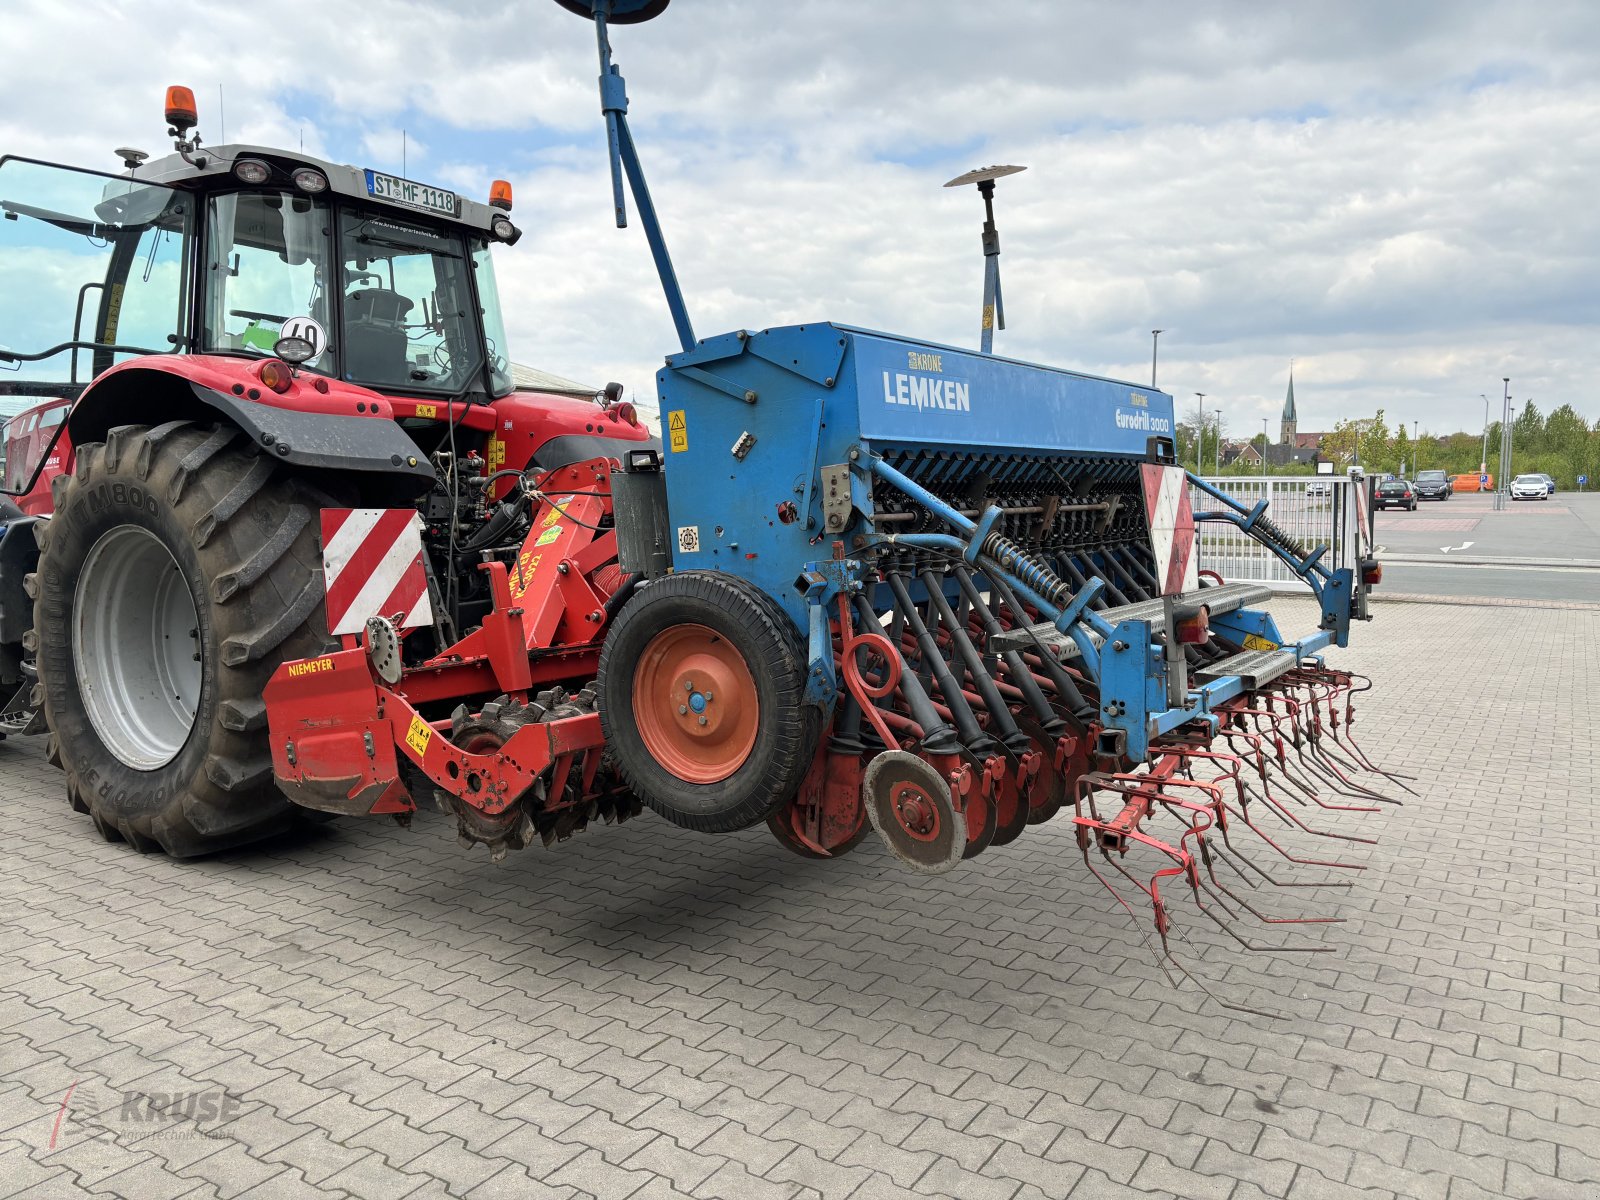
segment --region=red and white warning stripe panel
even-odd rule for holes
[[[433,619],[422,555],[421,531],[423,523],[416,509],[323,509],[322,536],[328,627],[333,635],[360,633],[368,616],[388,616],[401,628],[431,624]]]
[[[1198,589],[1196,543],[1196,527],[1184,467],[1141,464],[1142,481],[1154,560],[1163,595],[1174,595]]]

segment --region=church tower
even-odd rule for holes
[[[1293,367],[1291,363],[1291,368],[1287,391],[1282,413],[1280,431],[1280,440],[1283,444],[1292,445],[1295,439],[1297,428],[1297,419],[1294,392]]]

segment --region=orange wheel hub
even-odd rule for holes
[[[745,763],[754,747],[760,719],[759,699],[753,674],[740,651],[714,630],[701,624],[684,624],[661,632],[646,645],[633,679],[632,699],[635,722],[647,750],[662,767],[687,783],[710,784],[729,778]]]

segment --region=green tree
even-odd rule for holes
[[[1393,458],[1393,437],[1386,422],[1384,409],[1379,409],[1373,418],[1357,422],[1359,429],[1360,462],[1368,472],[1385,470]]]
[[[1392,468],[1398,475],[1414,474],[1411,463],[1412,443],[1402,422],[1393,439],[1391,449],[1393,464]]]
[[[1321,444],[1321,453],[1333,462],[1337,470],[1343,471],[1353,460],[1357,445],[1359,433],[1356,421],[1349,419],[1344,419],[1336,422],[1333,430],[1323,437]]]
[[[1531,456],[1539,454],[1547,450],[1545,420],[1531,398],[1514,419],[1512,429],[1513,444],[1515,449]]]

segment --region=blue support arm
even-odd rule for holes
[[[619,228],[626,227],[627,220],[622,178],[625,171],[682,348],[686,351],[694,348],[696,340],[681,287],[676,275],[627,120],[628,106],[625,81],[616,65],[612,63],[605,10],[606,6],[597,6],[593,16],[597,34],[601,72],[599,83],[602,110],[605,115],[616,222]]]

